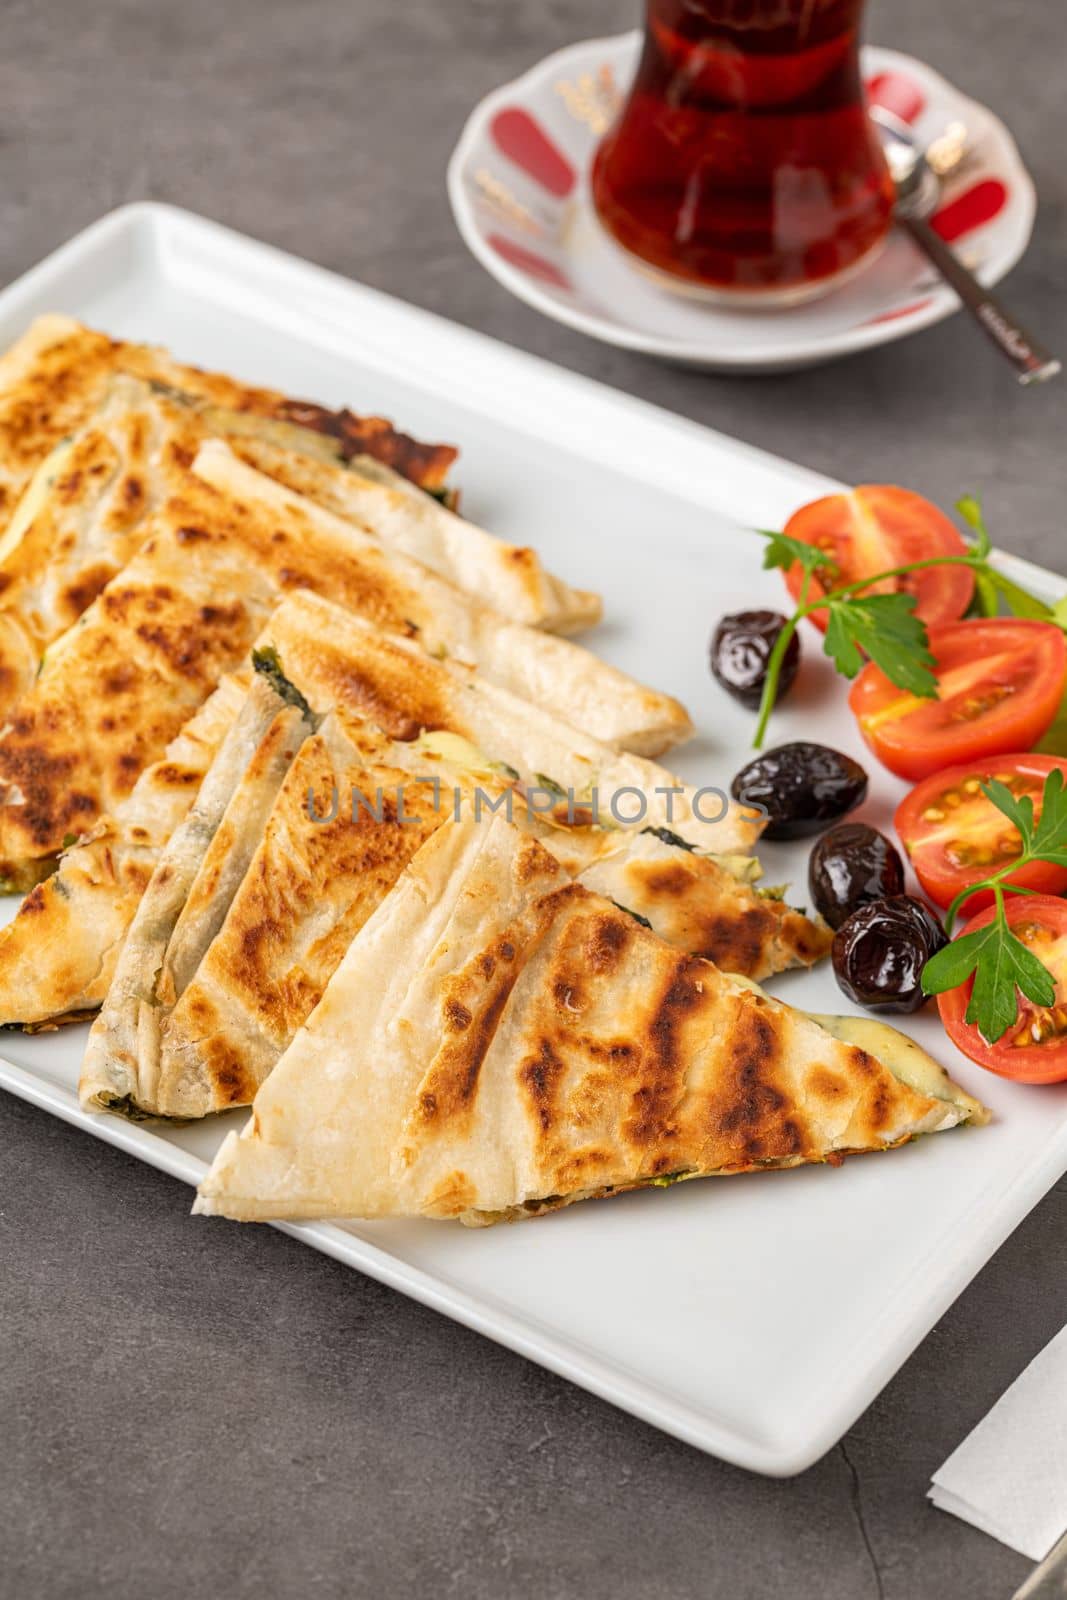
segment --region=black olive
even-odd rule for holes
[[[835,933],[832,949],[832,962],[839,986],[850,999],[876,1012],[914,1012],[922,1006],[925,998],[921,986],[921,973],[927,961],[948,942],[940,922],[927,905],[915,897],[902,895],[870,902],[852,913]]]
[[[780,613],[769,610],[752,610],[726,615],[720,621],[711,640],[710,665],[714,677],[732,696],[751,709],[759,708],[766,675],[767,664],[773,648],[788,619]],[[794,633],[782,659],[776,699],[781,699],[794,682],[800,659],[800,643],[798,635]]]
[[[770,816],[764,835],[771,840],[798,837],[814,833],[861,804],[867,792],[867,774],[857,761],[831,748],[808,742],[795,742],[776,747],[755,758],[735,776],[730,791],[738,802],[762,805]]]
[[[874,900],[902,894],[904,890],[904,867],[899,853],[883,834],[863,823],[844,823],[832,829],[817,842],[810,855],[808,881],[810,897],[816,909],[833,929],[837,929],[854,910]]]

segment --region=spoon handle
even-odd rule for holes
[[[921,217],[903,215],[899,220],[936,267],[942,276],[956,291],[962,302],[989,337],[1016,368],[1019,382],[1025,385],[1050,379],[1061,371],[1061,363],[1026,334],[1012,315],[992,293],[984,287],[929,223]]]

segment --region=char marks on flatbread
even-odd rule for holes
[[[38,465],[68,434],[81,427],[102,402],[114,375],[124,372],[203,403],[279,423],[279,439],[292,443],[298,431],[319,434],[341,460],[366,452],[428,489],[441,486],[456,453],[451,447],[421,444],[396,431],[383,418],[362,418],[346,410],[332,412],[314,404],[288,399],[275,391],[244,385],[230,378],[176,363],[166,352],[147,346],[115,340],[62,315],[40,316],[0,360],[0,531],[4,528]]]
[[[433,659],[404,638],[384,635],[350,612],[308,591],[287,597],[264,631],[276,648],[281,667],[320,711],[339,704],[375,723],[392,737],[407,742],[427,731],[448,730],[470,741],[487,759],[514,770],[525,783],[573,791],[576,818],[596,804],[600,819],[622,826],[667,826],[696,848],[715,854],[751,851],[763,826],[762,818],[713,787],[699,794],[663,767],[638,755],[617,751],[456,662]],[[631,792],[612,815],[609,803],[626,789]]]
[[[239,544],[220,538],[211,545],[215,561],[190,559],[192,544],[208,537],[194,508],[183,499],[169,526],[155,533],[76,624],[51,648],[39,678],[16,706],[0,736],[0,874],[11,888],[27,887],[48,871],[58,850],[116,808],[227,671],[240,664],[274,595],[267,575],[253,571]]]
[[[287,448],[261,436],[237,436],[232,429],[222,431],[235,454],[251,466],[292,490],[372,533],[390,548],[408,556],[477,597],[508,619],[568,635],[597,622],[603,613],[599,594],[573,588],[545,570],[533,548],[515,545],[486,532],[367,458],[356,458],[346,469],[295,448]]]
[[[423,555],[435,575],[492,605],[507,618],[539,625],[547,621],[561,631],[598,615],[597,597],[584,597],[544,571],[533,552],[508,545],[461,520],[413,485],[390,474],[391,488],[330,461],[277,444],[269,434],[277,425],[249,413],[198,409],[176,394],[162,392],[122,372],[112,378],[99,407],[40,462],[0,537],[0,711],[33,684],[45,649],[73,624],[143,543],[153,511],[186,488],[197,450],[216,433],[231,439],[243,455],[304,497],[297,505],[323,505],[344,518],[353,542],[392,553],[408,576],[421,577]],[[658,694],[638,701],[633,684],[604,668],[604,688],[632,696],[617,725],[624,737],[632,726],[648,750],[674,742],[688,732],[688,721],[676,702]],[[217,456],[207,453],[205,476],[223,488],[229,471],[268,510],[284,512],[285,497],[272,479],[245,469],[219,444]],[[568,646],[545,646],[566,662]]]
[[[623,911],[569,879],[545,849],[498,819],[488,827],[464,823],[438,828],[356,938],[317,1007],[257,1096],[245,1132],[228,1136],[198,1194],[197,1211],[243,1219],[407,1215],[482,1223],[537,1214],[578,1200],[672,1180],[832,1161],[850,1153],[879,1150],[981,1116],[983,1111],[930,1062],[921,1088],[903,1080],[870,1054],[831,1037],[812,1020],[660,941]]]
[[[367,760],[358,735],[332,712],[302,747],[283,784],[255,852],[218,933],[162,1022],[158,1079],[149,1109],[163,1116],[190,1118],[249,1102],[316,1002],[355,934],[381,902],[421,844],[442,821],[429,788],[408,785],[406,772]],[[349,798],[357,788],[368,803],[353,806]]]
[[[579,645],[507,619],[408,554],[384,544],[360,527],[251,467],[217,439],[203,445],[192,467],[196,474],[247,515],[273,527],[284,527],[301,547],[319,538],[345,546],[364,569],[363,590],[351,607],[387,630],[411,637],[431,654],[476,666],[482,676],[550,709],[607,744],[645,754],[657,754],[692,734],[691,719],[676,699],[644,686]]]
[[[194,803],[169,840],[139,904],[101,1012],[90,1033],[79,1089],[83,1103],[102,1110],[116,1104],[133,1115],[142,1100],[151,1105],[158,1069],[160,1027],[165,1010],[211,940],[240,881],[282,781],[313,724],[304,710],[281,699],[262,677],[257,677],[223,740]]]
[[[316,711],[340,710],[350,737],[352,720],[366,717],[380,728],[375,760],[406,772],[410,780],[435,779],[446,788],[466,781],[497,797],[513,776],[532,784],[544,765],[583,784],[599,766],[625,781],[664,785],[673,781],[662,769],[603,749],[552,718],[446,663],[431,660],[403,641],[390,639],[316,596],[301,591],[285,599],[264,626],[259,643],[280,647],[283,668]],[[163,844],[193,798],[189,783],[203,774],[163,758],[90,840],[66,853],[56,883],[45,883],[0,938],[0,1023],[45,1024],[99,1005],[124,932]],[[663,846],[665,868],[672,859],[685,865],[685,884],[671,879],[671,893],[657,897],[643,870],[651,839],[635,830],[560,827],[541,816],[537,825],[574,876],[593,868],[617,875],[615,897],[646,918],[670,941],[729,954],[732,964],[754,976],[815,959],[825,946],[825,931],[741,885],[713,859]],[[744,848],[754,841],[757,828],[736,810],[725,824],[693,826],[704,847]],[[284,686],[264,651],[260,664]],[[729,933],[740,922],[745,937]],[[326,832],[319,850],[335,836]],[[423,728],[439,730],[420,739]]]
[[[0,873],[12,889],[30,888],[48,869],[67,835],[83,832],[116,806],[223,674],[237,665],[280,594],[303,585],[320,588],[382,626],[407,632],[417,600],[412,583],[399,578],[385,550],[360,531],[323,512],[292,520],[234,501],[193,475],[150,519],[146,542],[73,627],[50,647],[39,677],[19,702],[0,738]],[[432,646],[458,635],[497,656],[486,668],[514,680],[539,648],[568,652],[579,676],[590,657],[562,641],[502,622],[435,577],[438,598],[447,591],[452,603]]]
[[[392,741],[335,710],[305,742],[286,776],[239,889],[222,897],[226,914],[199,965],[159,998],[168,1009],[159,1027],[159,1063],[153,1099],[134,1093],[141,1112],[188,1119],[249,1101],[317,1003],[348,946],[429,834],[457,814],[480,815],[480,797],[508,795],[505,779],[443,763],[438,768],[439,791],[417,778],[423,759],[411,746]],[[511,812],[576,874],[608,874],[607,887],[634,889],[626,868],[632,861],[645,888],[641,913],[673,942],[716,942],[741,972],[757,978],[824,953],[829,932],[793,912],[777,919],[766,902],[710,860],[632,832],[559,827],[527,813],[520,796],[511,791]],[[672,881],[669,899],[656,900],[642,874],[650,845],[685,861],[684,882]],[[216,877],[207,862],[189,897],[219,905]],[[226,845],[221,827],[211,850],[219,855]],[[164,969],[175,966],[169,950]]]
[[[64,439],[41,463],[0,540],[0,711],[10,706],[33,685],[47,648],[78,620],[110,580],[114,578],[142,544],[154,509],[186,483],[189,467],[205,434],[191,411],[157,396],[131,377],[114,378],[101,405],[85,425]]]
[[[0,1026],[21,1025],[33,1030],[79,1019],[96,1011],[104,1000],[132,919],[165,844],[194,802],[202,782],[247,693],[247,681],[228,675],[169,745],[160,760],[147,768],[114,816],[104,817],[87,836],[64,851],[57,871],[28,894],[14,919],[0,931]]]
[[[628,838],[626,850],[607,853],[579,873],[584,885],[650,922],[657,935],[677,948],[708,959],[727,972],[738,973],[758,981],[794,966],[812,964],[829,953],[833,931],[820,920],[813,920],[780,899],[743,882],[714,861],[666,841],[651,832]]]

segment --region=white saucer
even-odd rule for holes
[[[601,229],[591,207],[587,177],[590,160],[634,71],[641,36],[635,32],[613,38],[585,41],[557,52],[484,99],[472,112],[448,167],[448,192],[460,233],[481,264],[512,293],[544,314],[602,341],[708,370],[757,372],[798,369],[902,337],[938,322],[958,308],[958,298],[936,277],[908,238],[894,232],[879,257],[848,282],[820,299],[780,311],[725,309],[669,292],[644,275]],[[988,284],[998,282],[1020,258],[1032,233],[1035,191],[1010,133],[991,111],[964,96],[924,63],[895,51],[867,46],[862,55],[869,97],[906,117],[924,146],[944,134],[951,123],[965,124],[968,156],[946,185],[938,215],[941,227]]]

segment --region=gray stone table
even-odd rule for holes
[[[17,1101],[4,1098],[0,1141],[0,1597],[372,1596],[578,1597],[582,1600],[808,1600],[1006,1600],[1028,1563],[923,1502],[930,1473],[1066,1318],[1063,1184],[1015,1234],[837,1449],[796,1481],[765,1481],[700,1455],[453,1324],[271,1231],[189,1227],[186,1189]],[[900,480],[948,503],[964,488],[984,493],[993,528],[1016,550],[1064,566],[1065,385],[1024,394],[960,317],[919,338],[808,375],[746,380],[687,375],[588,342],[515,303],[469,259],[453,228],[443,190],[444,162],[470,104],[495,85],[567,40],[628,27],[638,8],[631,0],[6,0],[0,11],[0,276],[5,281],[109,208],[141,196],[174,201],[576,369],[846,479]],[[923,55],[1009,119],[1035,175],[1042,206],[1033,248],[1009,280],[1013,300],[1048,341],[1067,350],[1063,300],[1067,185],[1061,96],[1052,78],[1066,45],[1063,0],[874,0],[873,38]]]

